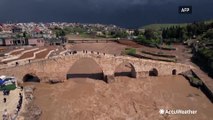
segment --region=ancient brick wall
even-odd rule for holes
[[[115,69],[121,64],[125,62],[131,64],[134,70],[135,71],[132,71],[133,76],[138,77],[142,77],[147,76],[148,71],[152,70],[154,67],[157,71],[159,76],[168,75],[172,75],[174,69],[177,75],[178,74],[187,71],[191,69],[191,66],[178,63],[158,62],[160,61],[147,60],[129,57],[123,56],[117,56],[98,53],[100,54],[94,53],[84,53],[80,52],[80,53],[63,56],[61,56],[54,58],[33,62],[28,64],[9,68],[0,70],[0,74],[3,75],[13,76],[17,78],[21,83],[23,78],[26,74],[30,74],[32,73],[36,75],[44,81],[48,79],[49,78],[55,78],[63,80],[66,79],[66,75],[69,71],[73,64],[80,59],[89,58],[93,59],[100,67],[103,71],[104,76],[114,76]],[[142,74],[142,73],[146,73],[147,74]]]

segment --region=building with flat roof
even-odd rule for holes
[[[45,40],[42,38],[35,38],[27,39],[21,38],[17,39],[9,38],[0,38],[0,45],[3,46],[22,46],[26,45],[35,46],[44,46],[45,44]]]

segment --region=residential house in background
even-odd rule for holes
[[[9,38],[0,38],[0,45],[3,46],[22,46],[26,45],[37,46],[44,46],[45,44],[45,42],[43,38],[35,38],[27,39],[21,38],[17,39]]]
[[[5,46],[9,46],[20,45],[26,45],[26,40],[22,38],[16,39],[9,38],[5,38],[3,43],[4,43]]]
[[[12,29],[12,33],[21,33],[22,32],[22,28],[18,27],[13,27]]]
[[[2,32],[5,33],[12,33],[12,28],[9,26],[3,26],[2,28]]]
[[[45,40],[42,38],[32,38],[27,40],[27,45],[36,46],[44,46],[45,44]]]
[[[5,38],[3,43],[4,43],[5,46],[10,46],[14,45],[13,40],[14,39],[6,38]]]

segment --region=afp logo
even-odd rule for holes
[[[179,13],[182,14],[192,14],[192,6],[179,6]]]

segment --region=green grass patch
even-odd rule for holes
[[[176,48],[175,48],[170,45],[157,45],[158,50],[159,49],[166,50],[176,50]]]
[[[183,27],[187,25],[187,23],[183,23],[179,24],[153,24],[147,25],[142,27],[142,29],[148,29],[161,30],[165,28],[168,28],[174,26],[178,26]]]
[[[130,55],[135,55],[136,53],[136,49],[134,48],[126,48],[125,50],[125,54]]]
[[[171,58],[176,58],[176,56],[172,55],[168,55],[161,53],[163,52],[156,53],[144,51],[141,51],[142,53],[147,54],[154,56],[160,57]]]
[[[79,33],[79,36],[83,38],[91,38],[95,36],[85,33]]]

